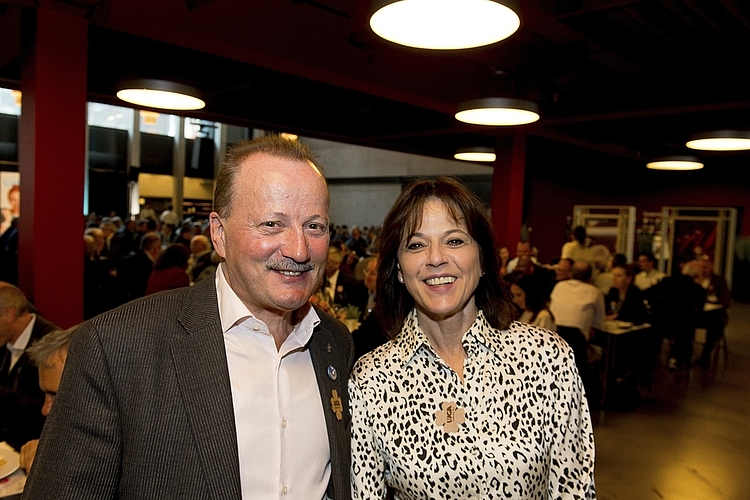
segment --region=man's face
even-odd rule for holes
[[[0,309],[0,347],[2,347],[6,344],[15,340],[14,338],[16,333],[13,324],[18,315],[16,309],[13,307],[4,307]]]
[[[245,159],[235,179],[231,214],[224,219],[215,212],[210,214],[211,235],[216,253],[225,260],[224,272],[228,283],[250,311],[262,320],[270,320],[272,315],[294,311],[307,302],[324,272],[328,254],[328,192],[324,179],[316,169],[305,161],[280,158],[264,153],[256,153]]]
[[[328,251],[328,255],[325,270],[325,275],[330,278],[340,267],[343,261],[343,257],[342,253],[333,247],[329,247]]]
[[[646,256],[642,255],[638,257],[638,265],[641,271],[649,271],[653,268],[653,264]]]
[[[45,399],[41,413],[45,416],[49,415],[55,397],[58,390],[66,358],[67,352],[59,350],[52,355],[48,362],[51,367],[39,366],[39,383],[40,389],[45,393]]]
[[[520,258],[523,257],[530,257],[531,253],[531,250],[530,245],[527,241],[522,243],[518,243],[517,246],[516,256]]]

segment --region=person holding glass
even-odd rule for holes
[[[349,382],[352,423],[352,499],[384,499],[392,489],[394,499],[461,498],[500,499],[595,498],[594,471],[594,438],[588,405],[571,349],[557,334],[536,327],[512,321],[513,303],[501,279],[491,224],[484,204],[464,186],[450,177],[415,181],[401,193],[385,219],[380,242],[376,313],[392,340],[358,359]]]
[[[628,322],[638,325],[645,323],[648,318],[648,312],[643,291],[634,284],[635,270],[633,266],[626,264],[615,264],[612,269],[613,286],[605,298],[605,302],[607,309],[607,314],[606,319]]]

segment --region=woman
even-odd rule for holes
[[[521,311],[518,321],[528,324],[541,327],[554,332],[557,328],[552,314],[546,306],[542,291],[540,289],[536,280],[533,275],[522,273],[513,273],[507,277],[510,284],[510,292],[515,303]]]
[[[635,273],[633,266],[619,263],[613,266],[612,271],[613,287],[610,289],[605,298],[605,304],[607,308],[607,319],[611,321],[615,319],[640,325],[646,322],[648,312],[645,303],[645,297],[643,292],[633,284]]]
[[[594,441],[589,412],[570,348],[555,334],[510,320],[514,308],[500,277],[491,224],[482,203],[462,185],[452,179],[440,178],[413,182],[403,191],[386,217],[381,234],[376,311],[386,332],[394,339],[363,356],[356,364],[349,382],[352,423],[352,498],[357,499],[386,498],[388,488],[394,489],[394,499],[442,498],[529,499],[594,498]]]
[[[162,252],[155,262],[153,270],[149,277],[146,289],[146,295],[166,290],[189,286],[190,282],[187,273],[188,261],[190,254],[189,248],[180,243],[174,243],[167,246]]]

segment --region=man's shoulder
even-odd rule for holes
[[[96,317],[93,321],[99,326],[121,326],[126,329],[134,330],[133,321],[141,321],[141,326],[152,325],[162,325],[176,323],[177,321],[191,323],[196,321],[205,322],[215,317],[218,318],[218,305],[214,286],[209,279],[190,287],[183,287],[152,294],[136,299]]]

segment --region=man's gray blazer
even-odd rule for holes
[[[58,394],[45,427],[23,498],[36,499],[209,499],[225,500],[242,498],[236,431],[227,361],[219,316],[214,279],[206,279],[191,287],[144,297],[91,320],[81,327],[73,339]],[[329,495],[336,500],[350,499],[349,465],[350,443],[347,380],[353,361],[352,337],[341,323],[319,311],[321,322],[314,332],[309,347],[321,395],[330,444],[332,471]],[[330,406],[334,389],[344,403],[339,421]],[[337,370],[337,377],[328,376],[329,366]]]

